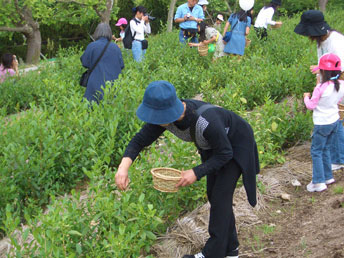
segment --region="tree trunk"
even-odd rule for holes
[[[327,11],[326,10],[326,7],[328,0],[319,0],[319,9],[323,12]]]
[[[168,14],[167,23],[167,32],[172,32],[173,25],[174,11],[177,0],[171,0]]]
[[[36,64],[38,63],[40,59],[41,47],[42,40],[41,39],[41,34],[39,29],[35,29],[30,33],[24,35],[27,37],[27,41],[28,47],[26,57],[26,62],[30,64]]]

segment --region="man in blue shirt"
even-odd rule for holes
[[[195,43],[199,43],[196,36],[197,32],[197,24],[202,21],[203,21],[204,17],[203,8],[199,5],[197,5],[198,0],[188,0],[187,3],[180,5],[177,9],[174,19],[176,23],[179,23],[180,30],[179,37],[179,41],[182,43],[186,43],[186,41],[190,38],[191,38],[191,42]]]

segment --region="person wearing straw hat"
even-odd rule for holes
[[[180,180],[176,187],[185,187],[206,176],[207,180],[207,193],[210,204],[209,234],[210,236],[201,252],[195,255],[185,255],[184,258],[205,257],[238,257],[238,249],[239,245],[235,223],[235,219],[232,207],[234,191],[239,177],[243,174],[243,180],[249,203],[253,206],[257,204],[256,193],[256,174],[260,172],[257,148],[252,128],[243,118],[231,111],[199,101],[190,99],[180,100],[177,96],[174,86],[166,81],[154,81],[148,85],[145,91],[142,102],[138,108],[136,114],[138,118],[146,123],[141,129],[131,140],[126,149],[115,177],[116,186],[121,190],[125,190],[129,185],[128,170],[133,162],[143,148],[150,145],[167,130],[183,140],[189,142],[194,142],[201,156],[202,164],[182,172]]]
[[[203,10],[201,6],[197,4],[198,0],[188,0],[187,3],[182,4],[178,7],[175,15],[174,20],[177,23],[179,23],[180,30],[179,35],[179,41],[182,43],[187,43],[187,41],[190,41],[194,43],[198,43],[197,36],[196,37],[197,31],[197,24],[205,19]]]
[[[309,10],[302,14],[300,23],[295,27],[294,32],[300,35],[309,37],[312,41],[316,41],[317,45],[317,49],[318,61],[325,53],[332,53],[338,56],[342,60],[344,60],[344,35],[337,31],[332,29],[325,20],[322,12],[317,10]],[[331,147],[335,148],[331,150],[332,169],[336,170],[344,167],[344,129],[341,124],[338,129],[336,136],[335,144]],[[318,83],[321,79],[321,76],[319,70],[313,69],[317,66],[311,64],[310,68],[311,72],[317,75],[317,79]],[[342,66],[340,79],[344,81],[344,66]]]
[[[336,54],[325,54],[320,58],[318,66],[313,69],[321,72],[321,82],[317,84],[310,99],[310,93],[304,93],[304,102],[307,108],[313,111],[313,117],[314,127],[312,135],[312,139],[311,152],[313,167],[312,181],[307,186],[307,190],[310,192],[320,192],[326,190],[328,185],[334,183],[335,181],[333,177],[331,166],[331,158],[330,151],[334,150],[333,146],[338,128],[343,126],[339,118],[338,108],[338,104],[344,96],[344,81],[338,79],[341,71],[341,60]]]
[[[268,35],[267,30],[268,25],[277,25],[277,24],[281,25],[282,23],[281,21],[277,22],[272,20],[272,18],[275,12],[281,5],[281,0],[272,0],[269,4],[264,6],[259,12],[255,22],[254,26],[258,39],[266,40]]]

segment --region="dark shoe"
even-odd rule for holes
[[[184,255],[183,258],[205,258],[205,257],[200,251],[200,253],[193,255]]]

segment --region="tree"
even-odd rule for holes
[[[167,23],[167,32],[172,32],[173,25],[174,11],[177,0],[171,0],[170,3],[168,14]]]
[[[37,63],[40,57],[42,40],[40,29],[40,24],[52,25],[62,21],[67,21],[73,24],[83,24],[90,19],[94,19],[98,15],[101,21],[109,23],[110,19],[115,16],[114,7],[118,0],[20,0],[0,0],[0,31],[15,32],[23,33],[27,40],[27,44],[26,63]]]
[[[328,2],[328,0],[319,0],[319,9],[323,12],[327,11],[326,10],[326,6]]]
[[[9,1],[5,0],[1,0],[0,3],[1,7],[0,8],[0,31],[19,32],[25,35],[27,40],[28,48],[26,56],[26,61],[29,63],[38,63],[41,49],[41,34],[39,28],[39,23],[35,18],[33,14],[32,10],[27,4],[28,1],[23,1],[19,2],[18,0]]]

